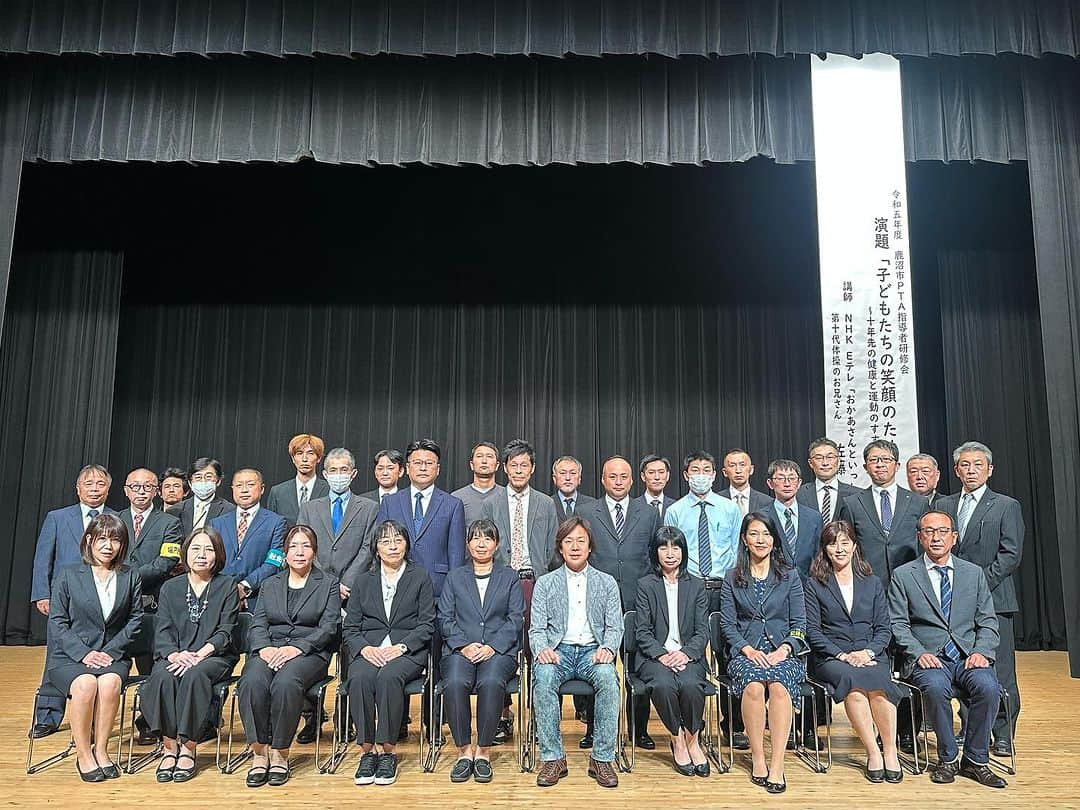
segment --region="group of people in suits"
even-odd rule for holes
[[[404,686],[434,668],[459,756],[451,781],[492,779],[490,748],[514,733],[506,685],[518,672],[518,652],[530,658],[541,765],[537,784],[554,785],[566,772],[559,690],[569,680],[587,680],[593,693],[579,705],[591,775],[602,786],[615,786],[614,751],[620,691],[615,669],[626,610],[637,609],[638,673],[649,688],[626,706],[636,744],[654,749],[648,730],[649,697],[669,735],[675,769],[684,775],[709,775],[698,737],[704,698],[709,614],[718,611],[726,643],[720,657],[742,709],[723,722],[736,747],[751,750],[753,780],[773,793],[784,790],[783,753],[800,684],[808,670],[829,683],[866,747],[870,781],[900,781],[895,738],[912,725],[897,716],[890,654],[931,703],[940,761],[935,782],[960,772],[986,784],[1004,783],[987,766],[988,751],[1009,752],[1014,731],[990,691],[1000,681],[1018,711],[1010,622],[1018,607],[1011,577],[1020,560],[1024,528],[1017,501],[987,489],[993,468],[990,448],[969,441],[953,453],[962,493],[938,497],[937,461],[921,453],[908,461],[909,490],[896,484],[899,451],[891,441],[873,441],[863,451],[871,486],[862,491],[839,481],[839,448],[825,437],[810,444],[808,463],[815,480],[803,483],[799,463],[777,458],[767,466],[769,496],[750,487],[753,462],[745,450],[733,449],[720,462],[704,450],[688,453],[681,470],[691,492],[677,501],[665,495],[672,464],[654,454],[636,467],[646,492],[631,499],[635,468],[619,455],[603,461],[599,499],[581,493],[581,463],[565,455],[552,464],[553,497],[533,488],[536,451],[524,440],[476,444],[468,459],[474,481],[452,494],[440,489],[441,449],[429,438],[375,454],[375,488],[359,496],[352,491],[359,472],[352,452],[303,433],[288,443],[297,476],[265,490],[261,472],[247,467],[234,471],[231,502],[218,495],[222,465],[208,456],[194,461],[185,473],[136,468],[124,482],[130,506],[118,516],[104,505],[112,481],[104,467],[88,464],[76,479],[77,504],[46,515],[36,553],[31,599],[49,618],[49,656],[43,680],[71,698],[80,774],[97,782],[116,772],[106,751],[92,740],[126,673],[124,656],[146,612],[157,614],[153,651],[134,662],[149,678],[140,690],[141,732],[164,745],[159,781],[185,781],[195,774],[195,748],[214,726],[213,687],[248,653],[237,692],[246,734],[255,754],[248,785],[287,783],[290,745],[312,741],[325,717],[308,695],[338,652],[356,738],[361,748],[356,784],[391,784],[397,774],[396,744],[407,726]],[[65,707],[57,696],[39,698],[33,736],[55,732]],[[955,693],[966,696],[962,760],[941,702]],[[253,613],[245,650],[235,635],[239,611]],[[72,627],[89,649],[79,657],[59,627]],[[471,695],[477,696],[475,743],[472,734]],[[775,742],[766,761],[765,726]],[[100,722],[87,724],[86,700]],[[718,468],[728,486],[714,489]],[[494,483],[501,466],[508,484]]]

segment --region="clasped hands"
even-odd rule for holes
[[[82,659],[82,663],[93,669],[102,668],[110,666],[114,661],[113,657],[101,651],[91,651]]]
[[[361,649],[360,653],[363,658],[376,667],[381,667],[404,654],[399,645],[392,645],[388,647],[377,647],[370,645]]]
[[[863,667],[876,665],[876,660],[870,656],[866,649],[861,649],[846,653],[842,653],[837,656],[838,660],[845,662],[852,666],[859,668]]]
[[[658,662],[676,672],[684,671],[691,659],[681,650],[675,650],[666,653],[657,659]]]
[[[278,671],[289,661],[303,654],[299,648],[291,645],[279,647],[265,647],[259,650],[259,655],[273,671]]]
[[[473,664],[477,664],[487,660],[494,656],[496,652],[490,645],[473,642],[460,649],[460,654]]]
[[[788,658],[790,653],[788,646],[782,644],[777,649],[770,653],[766,653],[749,645],[742,648],[741,652],[753,663],[757,666],[766,669],[776,665]]]
[[[209,655],[198,651],[181,650],[171,653],[167,658],[168,662],[167,671],[179,677],[181,677],[205,659]]]
[[[964,669],[981,668],[986,668],[991,666],[990,661],[982,653],[974,652],[969,655],[965,661]],[[936,655],[929,653],[924,653],[918,657],[917,664],[921,669],[942,668],[944,666],[941,661]]]

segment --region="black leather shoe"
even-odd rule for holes
[[[163,783],[171,782],[173,778],[173,773],[177,760],[177,755],[165,753],[156,771],[156,782]],[[172,765],[165,764],[171,760]]]
[[[786,780],[783,782],[777,783],[770,781],[765,781],[765,788],[769,794],[779,794],[786,791]]]
[[[297,735],[295,739],[298,744],[310,744],[314,742],[321,728],[321,724],[316,723],[314,715],[308,717],[303,727]]]
[[[999,739],[994,742],[992,751],[996,756],[1003,757],[1008,757],[1012,756],[1012,747],[1010,741],[1006,739]]]
[[[282,786],[288,782],[291,774],[288,766],[272,766],[269,771],[267,781],[270,786]]]
[[[582,749],[591,749],[593,746],[593,735],[588,733],[584,734],[579,743],[579,747]]]
[[[750,780],[754,784],[761,787],[765,787],[768,783],[769,774],[762,776],[756,776],[751,772]]]
[[[890,770],[886,768],[884,771],[884,777],[886,782],[892,784],[897,784],[903,781],[903,771],[902,769],[895,771]]]
[[[914,738],[909,734],[901,734],[899,737],[898,747],[900,751],[906,754],[913,755],[915,751],[915,747]]]
[[[473,763],[473,776],[475,781],[479,783],[487,783],[492,781],[493,777],[493,770],[489,760],[482,758],[477,758]]]
[[[494,744],[502,744],[508,741],[513,736],[513,717],[501,718],[498,722],[496,731],[493,737]]]
[[[973,780],[984,786],[994,788],[1005,788],[1008,784],[1006,780],[998,775],[986,764],[978,765],[965,760],[961,760],[958,772],[960,776]]]
[[[885,780],[885,775],[886,773],[884,769],[869,769],[867,766],[864,770],[865,779],[872,783],[883,783]]]
[[[673,742],[669,742],[669,744],[673,760],[673,766],[676,772],[684,776],[692,777],[694,774],[694,766],[692,762],[682,764],[677,761]]]
[[[732,740],[733,748],[737,750],[748,750],[750,746],[748,737],[745,732],[737,731],[733,733]]]
[[[248,771],[245,782],[247,787],[252,788],[260,787],[268,783],[268,766],[252,766]]]
[[[103,775],[106,779],[118,779],[120,776],[120,770],[117,765],[113,764],[102,766],[99,767]]]
[[[462,783],[468,781],[473,773],[473,761],[467,758],[463,757],[458,759],[452,769],[450,776],[450,781],[454,783]]]
[[[656,746],[655,742],[648,733],[643,732],[636,737],[636,746],[645,750],[654,750]]]
[[[933,783],[938,784],[950,784],[954,782],[959,769],[959,762],[951,763],[939,763],[931,772],[930,778]]]
[[[34,725],[29,734],[33,739],[40,739],[52,735],[58,731],[58,727],[48,723],[39,723]]]
[[[196,770],[196,765],[194,756],[185,753],[180,755],[177,760],[177,764],[172,773],[172,781],[181,783],[188,781],[194,777]],[[181,767],[181,761],[191,761],[191,767]]]
[[[694,775],[701,777],[709,777],[711,773],[711,769],[708,760],[703,763],[694,765]]]
[[[75,765],[77,772],[82,780],[82,781],[92,783],[97,783],[105,781],[106,778],[100,768],[96,768],[88,772],[82,772],[80,768],[77,759]]]

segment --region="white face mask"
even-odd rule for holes
[[[193,493],[196,497],[202,500],[206,500],[212,496],[216,490],[218,484],[211,482],[192,482],[190,486]]]
[[[340,495],[348,490],[353,476],[349,474],[329,474],[325,476],[330,489],[335,495]]]
[[[689,485],[691,492],[699,496],[708,493],[711,489],[715,478],[715,474],[693,474],[689,476]]]

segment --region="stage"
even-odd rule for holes
[[[293,779],[284,787],[245,788],[244,768],[227,777],[214,769],[212,744],[202,747],[197,777],[186,785],[156,784],[152,767],[103,785],[83,785],[76,775],[72,757],[35,776],[25,776],[25,735],[33,692],[40,677],[44,648],[6,647],[0,662],[0,681],[9,684],[0,720],[11,732],[11,743],[0,752],[0,767],[6,775],[5,806],[35,806],[68,802],[82,806],[101,801],[112,807],[137,807],[194,802],[287,807],[385,802],[401,806],[522,806],[544,802],[556,808],[587,803],[595,807],[702,807],[767,805],[771,807],[958,807],[1080,807],[1080,790],[1074,768],[1080,757],[1080,740],[1074,732],[1080,721],[1080,681],[1069,678],[1065,652],[1021,652],[1016,659],[1024,705],[1017,734],[1017,773],[1004,791],[994,791],[960,778],[954,785],[934,786],[926,773],[916,778],[906,772],[902,785],[871,784],[862,776],[861,757],[853,764],[849,757],[859,746],[840,706],[833,718],[834,766],[827,774],[815,774],[789,754],[787,762],[788,791],[782,796],[769,796],[748,781],[749,753],[737,752],[733,771],[706,779],[681,777],[672,770],[662,727],[654,718],[649,731],[659,743],[656,752],[639,752],[633,773],[621,775],[618,790],[602,790],[585,775],[586,755],[576,745],[584,726],[572,718],[569,700],[563,722],[570,775],[554,788],[536,788],[535,773],[521,773],[513,759],[512,746],[502,746],[493,761],[495,776],[493,783],[452,785],[448,778],[457,753],[448,743],[434,773],[424,773],[418,768],[416,734],[398,748],[403,762],[395,785],[354,787],[352,777],[359,755],[351,752],[336,774],[321,775],[313,769],[313,745],[292,748]],[[35,747],[35,759],[61,749],[67,740],[62,731]],[[1060,740],[1052,737],[1054,725],[1064,733]],[[419,717],[415,700],[412,715]]]

